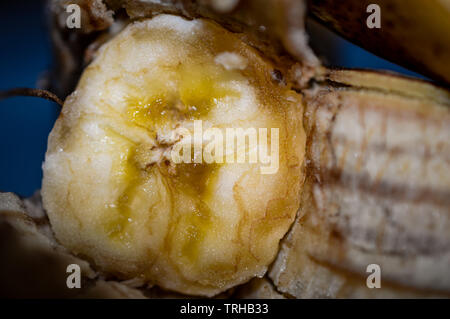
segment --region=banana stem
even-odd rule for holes
[[[0,91],[0,100],[1,100],[12,97],[19,96],[26,96],[42,98],[52,101],[56,103],[62,107],[63,106],[63,102],[58,96],[51,92],[46,90],[41,89],[27,88],[16,88],[12,89],[3,91]]]

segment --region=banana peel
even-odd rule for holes
[[[368,28],[366,24],[367,19],[371,13],[367,11],[367,7],[374,2],[367,0],[353,0],[342,2],[330,0],[308,0],[309,9],[313,16],[336,32],[360,46],[384,58],[440,81],[450,83],[450,30],[450,0],[413,0],[409,1],[395,0],[385,0],[375,1],[381,10],[381,28]]]
[[[450,292],[450,200],[450,93],[423,82],[373,72],[341,70],[330,70],[315,86],[306,92],[304,120],[307,137],[306,160],[306,179],[301,196],[301,203],[296,222],[284,241],[269,275],[280,292],[295,298],[343,298],[448,297]],[[367,268],[371,264],[378,264],[381,270],[381,289],[369,289],[366,284]]]

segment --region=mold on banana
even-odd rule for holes
[[[57,239],[75,253],[89,257],[100,269],[124,279],[138,277],[167,289],[187,294],[211,296],[256,277],[263,276],[276,255],[280,239],[285,235],[295,218],[303,177],[302,166],[305,149],[305,136],[302,124],[302,98],[285,83],[273,80],[274,63],[262,57],[258,51],[241,41],[240,37],[205,19],[187,20],[173,15],[160,15],[151,19],[134,22],[99,49],[93,62],[85,70],[74,93],[68,98],[49,138],[49,145],[44,166],[43,201]],[[195,120],[201,120],[205,128],[257,128],[279,128],[279,168],[275,174],[260,174],[261,163],[175,163],[170,155],[172,150],[186,141],[184,133],[193,131]],[[191,155],[194,160],[198,155],[195,151]]]

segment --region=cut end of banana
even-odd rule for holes
[[[140,277],[153,284],[186,294],[211,296],[250,279],[264,274],[277,253],[280,239],[285,235],[294,219],[299,203],[305,142],[302,120],[301,96],[273,77],[279,71],[257,51],[240,40],[238,36],[207,20],[199,19],[190,21],[172,15],[159,15],[152,19],[133,23],[101,48],[92,64],[85,70],[75,92],[68,98],[49,138],[49,145],[44,166],[43,201],[58,240],[74,252],[85,256],[103,270],[124,278]],[[262,173],[270,164],[259,161],[232,162],[235,150],[225,149],[223,160],[214,151],[215,161],[199,161],[208,144],[203,133],[199,140],[195,138],[199,122],[203,130],[212,129],[219,135],[224,136],[229,128],[268,133],[269,154],[273,143],[273,129],[277,129],[277,167],[269,174]],[[177,162],[172,155],[188,143],[195,144],[189,162]],[[246,159],[254,151],[244,144]],[[264,139],[258,136],[256,147],[262,146]]]

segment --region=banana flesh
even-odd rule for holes
[[[300,209],[296,222],[285,240],[269,275],[280,292],[296,298],[311,297],[373,298],[449,296],[450,292],[450,173],[450,98],[449,92],[421,82],[370,72],[336,70],[328,72],[316,87],[306,93],[305,127],[308,138],[306,153],[306,179],[302,191]],[[381,289],[370,289],[366,286],[367,268],[371,264],[378,264],[381,270]]]
[[[170,290],[193,295],[212,296],[256,276],[263,276],[277,252],[279,241],[287,232],[295,217],[299,202],[305,141],[302,119],[303,110],[301,96],[273,77],[275,66],[233,34],[211,21],[199,19],[189,21],[177,16],[161,15],[131,24],[99,50],[95,59],[85,70],[74,93],[68,98],[50,136],[46,155],[42,190],[43,202],[57,239],[73,252],[85,257],[102,270],[124,279],[137,278]],[[167,153],[185,140],[179,132],[180,127],[192,132],[192,122],[201,119],[204,127],[229,128],[279,128],[279,168],[275,174],[260,174],[261,163],[174,163]]]

